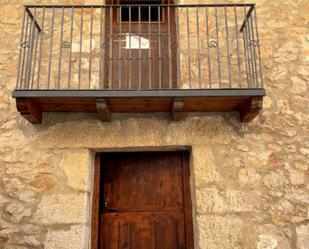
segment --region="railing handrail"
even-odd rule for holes
[[[123,7],[139,7],[148,6],[146,7],[152,6],[159,7],[190,8],[190,7],[194,8],[199,7],[197,8],[210,7],[250,7],[247,12],[246,17],[247,17],[242,24],[240,30],[240,32],[242,32],[246,24],[247,20],[251,15],[257,4],[253,3],[236,3],[234,4],[112,4],[96,5],[98,4],[93,5],[87,4],[84,5],[68,4],[25,4],[24,6],[31,19],[33,19],[33,15],[30,9],[31,8],[105,8],[118,7],[116,8]],[[35,20],[35,25],[38,29],[41,33],[41,29]]]
[[[237,3],[233,4],[229,3],[230,4],[105,4],[101,5],[95,4],[96,5],[85,4],[83,5],[79,4],[47,4],[25,4],[24,7],[27,8],[44,8],[42,7],[49,8],[98,8],[128,6],[152,6],[173,7],[235,7],[253,7],[253,8],[257,5],[254,3]]]

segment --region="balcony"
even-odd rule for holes
[[[12,94],[16,101],[18,112],[32,123],[42,123],[42,112],[85,112],[98,113],[103,121],[110,121],[111,113],[162,112],[170,112],[173,120],[179,120],[184,112],[239,112],[241,122],[248,122],[257,116],[262,107],[262,100],[265,93],[263,86],[262,68],[256,11],[254,4],[177,5],[163,4],[140,5],[124,3],[117,5],[26,5],[23,17],[16,88]]]

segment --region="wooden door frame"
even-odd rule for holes
[[[182,192],[183,196],[184,220],[185,240],[186,249],[194,249],[193,221],[192,212],[192,203],[190,181],[190,151],[175,151],[181,153],[182,159],[182,182],[183,188]],[[91,222],[91,249],[99,249],[100,219],[100,192],[102,184],[101,179],[101,158],[102,154],[110,152],[104,152],[95,154],[94,171],[94,178],[92,194]],[[136,153],[142,153],[147,151],[136,151]],[[151,152],[150,150],[146,152]],[[165,150],[161,152],[166,152]],[[125,153],[125,151],[122,152]]]

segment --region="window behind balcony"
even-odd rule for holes
[[[108,48],[106,59],[106,72],[105,85],[114,89],[150,89],[173,88],[177,86],[177,60],[176,27],[175,8],[160,5],[162,1],[120,1],[119,5],[115,6],[113,10],[107,8],[106,15],[106,43]]]

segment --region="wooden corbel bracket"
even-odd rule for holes
[[[183,111],[184,106],[184,102],[182,98],[173,98],[172,103],[171,116],[172,120],[177,121],[179,121],[181,119]]]
[[[104,122],[110,122],[111,118],[111,113],[110,108],[108,102],[106,98],[99,98],[97,99],[96,100],[96,107],[97,111],[100,116],[101,120]]]
[[[240,113],[240,121],[243,122],[249,122],[253,120],[259,113],[262,109],[263,103],[263,97],[252,97],[244,104],[243,104],[239,111]]]
[[[23,117],[33,124],[41,124],[42,122],[42,112],[40,107],[32,101],[28,99],[22,98],[17,98],[16,101],[17,110],[20,112]]]

